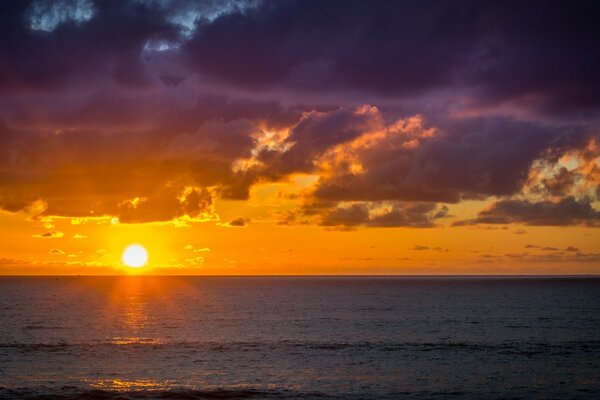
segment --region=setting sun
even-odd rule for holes
[[[600,0],[436,0],[432,1],[344,0],[315,1],[225,0],[0,0],[0,399],[255,398],[286,399],[503,398],[600,399],[600,35]]]
[[[138,244],[129,245],[123,252],[122,257],[123,263],[129,267],[138,268],[144,266],[147,262],[148,258],[148,254],[145,248]]]

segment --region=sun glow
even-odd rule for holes
[[[145,248],[138,244],[133,244],[126,247],[122,255],[122,262],[129,267],[135,268],[139,268],[144,266],[147,262],[148,258],[148,254]]]

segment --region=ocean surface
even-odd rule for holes
[[[462,399],[600,399],[600,278],[426,277],[81,277],[7,278],[0,278],[0,399],[80,399],[231,399],[329,399]]]

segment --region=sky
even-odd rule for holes
[[[600,274],[600,24],[599,1],[426,1],[96,0],[0,1],[0,274],[184,274]],[[148,265],[135,269],[124,266],[121,256],[127,245],[140,244],[148,251]]]

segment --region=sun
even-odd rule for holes
[[[145,248],[138,244],[131,244],[125,248],[122,255],[122,259],[123,263],[129,267],[135,268],[139,268],[143,266],[147,263],[148,258],[148,254]]]

